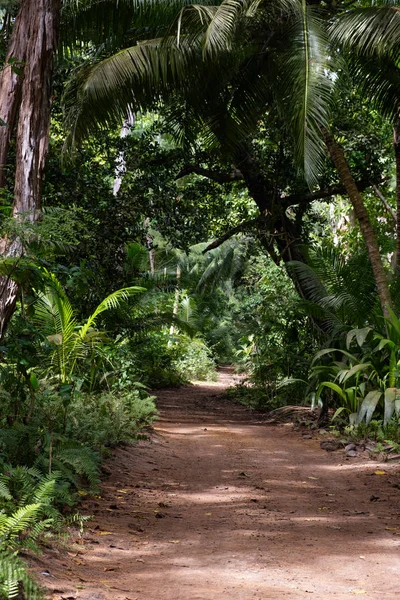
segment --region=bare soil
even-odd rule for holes
[[[400,466],[396,464],[378,464],[363,453],[354,458],[346,458],[342,450],[330,453],[320,449],[318,438],[305,439],[289,425],[267,425],[255,414],[222,398],[222,393],[231,380],[228,372],[215,384],[204,383],[158,393],[160,417],[148,439],[136,445],[117,449],[105,466],[109,474],[104,480],[100,498],[84,498],[81,512],[94,515],[82,537],[77,537],[67,550],[61,548],[49,550],[34,566],[41,584],[47,587],[49,596],[55,599],[102,600],[231,600],[301,599],[305,598],[346,600],[358,595],[377,600],[396,600],[400,587]]]

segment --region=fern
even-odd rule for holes
[[[49,453],[40,455],[36,462],[36,466],[44,472],[51,470],[54,477],[54,470],[59,478],[71,484],[76,488],[82,487],[82,479],[86,479],[92,489],[97,489],[99,482],[99,474],[100,458],[97,452],[93,451],[92,449],[66,437],[61,435],[54,435],[54,446],[52,452],[52,460],[50,464]]]
[[[10,549],[14,549],[22,544],[21,539],[21,534],[26,533],[29,529],[34,524],[40,513],[41,504],[37,503],[24,506],[17,509],[12,515],[8,516],[4,512],[0,513],[0,546]]]
[[[38,600],[43,598],[41,591],[28,572],[23,562],[17,557],[16,553],[1,551],[0,554],[0,600],[11,600],[15,598],[23,596],[24,600]]]

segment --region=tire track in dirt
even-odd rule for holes
[[[53,549],[40,558],[37,573],[47,568],[52,576],[39,575],[41,583],[48,586],[49,596],[55,599],[104,600],[218,600],[227,597],[231,600],[301,599],[305,598],[347,600],[359,595],[367,599],[394,600],[398,595],[400,567],[400,540],[399,493],[400,470],[398,465],[380,465],[364,458],[346,459],[341,452],[327,453],[321,450],[317,439],[304,440],[287,425],[271,426],[256,421],[253,413],[222,398],[221,394],[231,380],[226,372],[217,384],[200,384],[157,393],[160,417],[149,440],[132,447],[119,448],[107,463],[108,477],[103,481],[101,498],[86,498],[81,512],[94,515],[82,538],[77,538],[68,553],[63,549]],[[385,475],[375,475],[377,469],[385,470]]]

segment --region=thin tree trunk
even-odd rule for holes
[[[16,167],[12,216],[22,223],[26,220],[33,221],[38,219],[41,206],[42,176],[47,154],[50,120],[52,82],[54,67],[54,55],[57,48],[61,8],[61,0],[23,0],[18,20],[18,41],[13,34],[12,39],[16,46],[25,39],[26,51],[23,79],[19,93],[21,98],[18,114],[18,124],[16,136]],[[3,279],[0,283],[1,294],[0,301],[0,340],[4,335],[7,325],[15,309],[18,289],[16,284],[10,279]],[[11,241],[3,239],[0,245],[3,256],[22,256],[23,252],[22,242],[18,238]],[[12,84],[14,80],[13,74],[9,72],[6,89],[14,91],[10,94],[13,98],[13,110],[16,111],[15,88]],[[6,163],[6,154],[2,161]]]
[[[400,267],[400,130],[398,124],[394,129],[393,134],[394,132],[393,141],[395,158],[396,172],[396,245],[394,267],[395,272],[398,272]]]
[[[125,174],[126,170],[126,160],[125,153],[121,150],[117,156],[115,170],[114,174],[113,193],[114,196],[117,196],[121,186],[123,178]],[[129,108],[128,110],[127,116],[124,122],[120,132],[120,139],[123,139],[127,137],[135,123],[135,115]]]
[[[397,219],[396,213],[390,205],[385,197],[379,189],[374,183],[372,187],[375,192],[377,196],[381,201],[386,211],[390,216],[396,225]]]
[[[178,263],[177,267],[176,276],[177,281],[176,286],[174,303],[173,308],[173,317],[177,317],[179,310],[180,287],[181,273],[181,269]],[[171,325],[169,333],[171,337],[174,335],[175,330],[174,325]],[[168,346],[172,346],[172,338],[168,342]]]
[[[384,316],[389,317],[388,309],[392,303],[386,273],[383,266],[376,236],[371,223],[360,192],[351,173],[342,149],[337,143],[331,133],[324,129],[323,132],[328,150],[337,170],[342,183],[345,188],[356,215],[368,252],[375,278],[378,293]]]

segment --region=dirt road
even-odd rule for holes
[[[289,426],[267,426],[242,407],[233,405],[220,397],[227,382],[226,376],[217,384],[204,384],[160,392],[158,401],[161,416],[149,441],[140,442],[138,446],[118,449],[107,464],[110,474],[103,482],[101,498],[87,498],[81,512],[94,515],[82,539],[78,538],[68,554],[63,550],[51,551],[41,559],[36,571],[44,573],[38,577],[54,599],[105,600],[251,600],[281,599],[296,600],[304,598],[346,600],[359,595],[367,599],[395,600],[400,592],[400,465],[380,465],[363,457],[346,458],[341,451],[330,454],[320,449],[318,440],[304,439]]]

